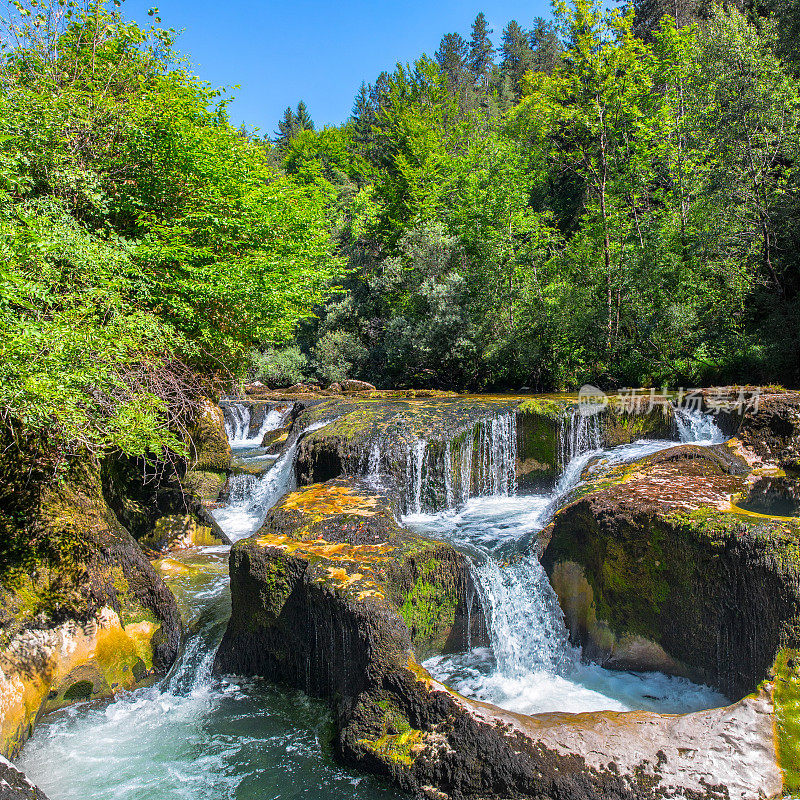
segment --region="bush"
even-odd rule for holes
[[[292,346],[277,350],[270,348],[263,352],[255,351],[251,354],[251,366],[253,379],[261,382],[273,388],[290,386],[303,380],[307,361],[306,357],[297,346]]]
[[[367,359],[369,354],[367,349],[355,335],[347,331],[339,330],[325,333],[314,348],[314,356],[317,372],[321,380],[327,383],[338,382],[358,374],[360,368]]]

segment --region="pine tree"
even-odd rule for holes
[[[457,33],[448,33],[443,37],[435,54],[435,59],[448,80],[449,85],[452,91],[458,91],[467,82],[467,74],[466,70],[469,53],[469,47],[466,41]]]
[[[278,130],[274,132],[274,142],[279,149],[284,150],[297,131],[297,121],[294,112],[291,107],[287,107],[284,112],[283,119],[278,122]]]
[[[468,65],[473,77],[475,84],[484,90],[488,88],[489,78],[495,53],[495,49],[489,37],[493,30],[489,28],[485,15],[481,11],[477,16],[472,26],[472,32],[469,50],[469,60]]]
[[[563,48],[554,24],[538,16],[534,21],[534,25],[529,34],[533,60],[531,69],[535,72],[551,74],[561,61]]]
[[[295,116],[295,120],[298,132],[304,130],[314,130],[315,128],[314,123],[308,112],[307,106],[304,101],[300,100],[298,104]]]
[[[521,82],[523,75],[533,67],[533,53],[530,46],[528,36],[516,20],[511,20],[503,32],[501,50],[502,54],[501,69],[503,75],[507,80],[514,98],[518,99],[521,93]]]

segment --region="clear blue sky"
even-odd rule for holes
[[[482,9],[494,31],[493,40],[498,47],[502,29],[511,18],[527,29],[535,16],[551,17],[549,0],[466,0],[408,0],[401,2],[374,0],[288,0],[284,2],[247,0],[128,0],[122,5],[125,15],[147,23],[147,8],[158,6],[163,26],[183,31],[177,48],[191,59],[199,76],[216,86],[240,86],[234,92],[236,99],[230,110],[234,123],[244,122],[271,134],[286,107],[304,99],[317,126],[342,123],[348,116],[361,80],[372,82],[382,70],[391,70],[397,62],[412,61],[424,52],[433,55],[443,34],[454,30],[468,38],[472,21]]]

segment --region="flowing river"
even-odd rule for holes
[[[158,685],[121,694],[106,703],[80,703],[41,721],[19,760],[21,768],[54,800],[224,800],[313,798],[321,800],[387,800],[404,796],[376,780],[336,766],[329,753],[330,717],[324,705],[301,694],[256,681],[231,681],[211,676],[211,665],[230,613],[226,546],[177,551],[161,563],[189,630],[182,653],[168,676]],[[472,556],[477,585],[489,620],[491,647],[429,660],[425,667],[460,692],[519,712],[645,709],[676,713],[726,704],[726,699],[711,689],[657,673],[612,672],[580,661],[580,653],[570,646],[559,605],[535,554],[535,540],[590,461],[632,461],[676,442],[644,441],[604,451],[599,448],[599,431],[591,417],[571,420],[562,438],[562,474],[553,492],[545,495],[515,495],[513,414],[488,421],[482,430],[475,475],[480,496],[470,498],[465,479],[446,473],[448,511],[425,515],[421,504],[425,442],[411,447],[403,523],[425,534],[448,541]],[[240,474],[233,482],[228,505],[215,512],[216,519],[234,542],[256,531],[269,508],[294,485],[295,442],[261,477]],[[240,460],[264,461],[258,446],[264,433],[283,424],[285,413],[271,414],[251,437],[241,407],[229,413],[228,436]],[[710,445],[725,439],[710,418],[697,414],[678,414],[680,440]],[[376,449],[365,456],[364,476],[380,485],[380,454]]]

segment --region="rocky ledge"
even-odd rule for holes
[[[784,786],[775,745],[773,685],[765,682],[757,692],[729,707],[679,716],[640,712],[520,715],[462,697],[431,678],[418,661],[432,653],[461,648],[482,634],[482,615],[473,590],[466,558],[447,545],[422,538],[397,525],[391,502],[357,481],[334,480],[292,492],[271,511],[257,534],[233,547],[230,560],[233,613],[214,666],[218,672],[262,676],[328,699],[334,710],[337,754],[347,762],[388,777],[403,788],[431,798],[572,798],[614,800],[671,796],[751,799],[779,796]]]
[[[578,395],[457,397],[451,396],[424,397],[383,392],[364,392],[348,397],[315,396],[300,400],[292,433],[286,437],[289,444],[299,431],[326,420],[328,424],[304,437],[297,451],[296,470],[299,484],[309,484],[343,476],[381,475],[391,486],[404,512],[418,506],[425,510],[440,510],[461,499],[492,491],[491,483],[498,480],[516,481],[523,491],[550,489],[575,448],[589,439],[604,446],[628,443],[640,438],[669,439],[678,435],[670,397],[645,395],[629,403],[613,399],[581,414]]]
[[[777,746],[789,789],[798,789],[797,768],[800,763],[800,674],[797,669],[800,644],[800,519],[755,513],[746,509],[747,501],[764,481],[763,469],[752,470],[756,456],[736,439],[712,449],[681,445],[631,465],[624,465],[590,476],[582,496],[562,509],[542,535],[542,562],[558,596],[574,643],[582,645],[585,656],[610,668],[665,671],[718,687],[731,698],[757,691],[764,681],[775,681]]]

